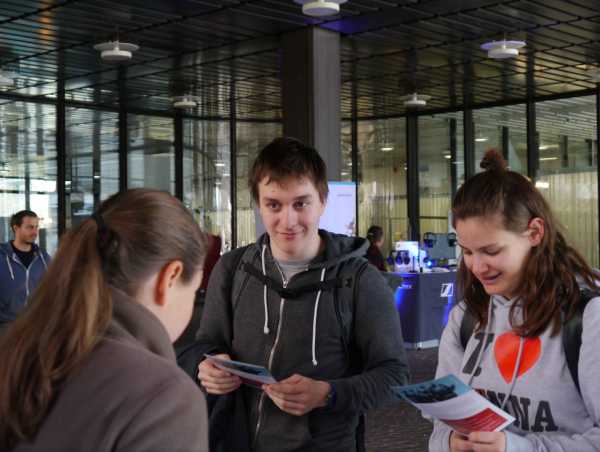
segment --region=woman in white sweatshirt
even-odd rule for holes
[[[529,451],[564,452],[600,452],[600,354],[595,349],[600,340],[600,298],[593,296],[581,310],[583,287],[599,293],[595,273],[576,250],[568,245],[547,203],[530,181],[520,174],[506,169],[506,163],[496,150],[487,152],[481,164],[485,171],[474,176],[459,189],[452,206],[453,222],[462,251],[458,277],[465,299],[452,310],[441,340],[436,376],[454,374],[515,417],[516,421],[503,432],[473,432],[465,437],[436,420],[429,444],[430,451],[521,452]],[[565,323],[577,313],[583,311],[580,353],[575,375],[570,372],[562,340]],[[475,328],[464,348],[460,330],[466,311],[475,321]]]

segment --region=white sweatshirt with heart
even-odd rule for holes
[[[483,331],[472,335],[464,352],[460,340],[460,328],[465,308],[462,303],[453,308],[441,340],[436,378],[452,373],[481,393],[499,407],[509,395],[503,408],[516,418],[515,423],[506,429],[507,452],[600,452],[600,342],[600,297],[590,300],[583,313],[583,330],[578,371],[581,393],[578,392],[566,363],[561,334],[551,337],[549,330],[536,339],[524,339],[517,378],[512,386],[512,379],[518,355],[520,338],[510,331],[509,312],[512,301],[496,295],[492,298],[491,321],[487,329],[487,338]],[[429,444],[430,452],[449,452],[450,428],[436,420]],[[521,320],[521,312],[517,307],[515,311],[517,323]],[[485,336],[485,348],[480,355]]]

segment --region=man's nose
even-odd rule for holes
[[[297,220],[297,214],[294,209],[290,207],[285,207],[287,208],[282,209],[282,216],[281,221],[284,226],[289,228],[295,225]]]

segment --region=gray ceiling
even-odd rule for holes
[[[234,79],[237,116],[243,119],[281,119],[280,44],[282,33],[313,25],[339,31],[342,35],[342,87],[341,108],[343,117],[351,116],[352,94],[356,93],[358,117],[397,115],[405,113],[401,97],[415,90],[433,96],[427,108],[433,110],[461,107],[465,102],[477,105],[564,93],[589,91],[596,86],[586,75],[586,69],[600,59],[600,10],[596,0],[535,0],[529,1],[453,0],[350,0],[341,6],[341,15],[322,21],[306,17],[292,0],[63,0],[2,0],[0,7],[0,63],[4,69],[17,74],[17,85],[5,90],[14,100],[19,94],[55,98],[58,78],[66,81],[66,99],[116,108],[123,101],[133,108],[163,111],[171,110],[169,97],[190,92],[202,99],[194,113],[201,116],[228,117],[231,83]],[[118,30],[120,41],[137,43],[141,48],[129,62],[120,65],[102,62],[92,45],[115,37]],[[479,47],[484,41],[504,38],[528,41],[519,58],[501,61],[488,59]],[[123,80],[121,93],[118,78]]]

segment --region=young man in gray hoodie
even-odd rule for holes
[[[238,392],[244,399],[249,435],[248,449],[259,452],[274,451],[356,451],[356,429],[360,414],[392,399],[389,386],[405,384],[409,378],[398,314],[394,308],[392,292],[377,270],[363,259],[368,243],[364,239],[333,234],[317,228],[324,211],[328,193],[325,163],[315,150],[294,139],[280,137],[263,149],[254,163],[250,176],[250,187],[267,232],[255,244],[230,252],[222,257],[211,275],[199,337],[206,350],[221,357],[266,366],[278,382],[258,389],[242,386],[239,378],[217,368],[205,359],[199,364],[198,378],[208,394],[223,395]]]

